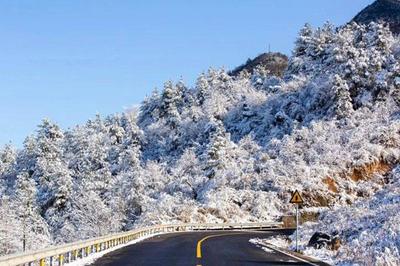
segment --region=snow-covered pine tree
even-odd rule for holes
[[[309,23],[306,23],[300,31],[296,41],[295,42],[294,55],[295,57],[305,55],[306,53],[306,51],[311,41],[312,36],[314,31]]]
[[[152,94],[144,99],[142,103],[139,108],[140,112],[140,113],[137,120],[138,120],[138,124],[140,124],[144,126],[146,126],[157,121],[160,117],[160,105],[161,96],[156,87],[152,92]]]
[[[17,156],[17,153],[15,149],[10,145],[5,145],[3,149],[0,150],[0,195],[5,194],[8,187],[12,186],[15,178],[14,174]]]
[[[16,151],[11,145],[7,144],[0,150],[0,175],[8,172],[13,166],[16,161],[17,152]]]
[[[210,143],[207,145],[206,154],[206,159],[207,157],[205,172],[206,170],[206,176],[211,179],[215,177],[218,171],[224,169],[224,161],[226,158],[226,150],[229,146],[229,140],[226,132],[222,122],[217,120],[211,127]]]
[[[177,105],[180,100],[180,96],[177,91],[177,90],[172,82],[173,81],[169,81],[164,84],[164,89],[162,93],[161,100],[161,102],[160,115],[166,119],[168,124],[170,124],[173,129],[177,125],[179,118],[179,114]]]
[[[17,216],[21,224],[18,231],[21,242],[21,251],[37,249],[47,246],[51,243],[51,239],[47,223],[40,214],[40,209],[37,204],[37,194],[36,183],[27,172],[23,172],[18,175],[15,190],[15,196],[13,200],[13,204]]]
[[[10,198],[10,197],[0,194],[0,254],[4,255],[18,252],[22,250],[22,238],[21,234],[22,226],[22,220],[17,215],[15,209]]]
[[[208,97],[209,84],[208,83],[207,78],[205,73],[201,73],[196,82],[196,95],[197,103],[200,105],[202,105],[207,97]]]
[[[338,118],[339,119],[345,118],[350,116],[353,111],[352,100],[350,94],[349,88],[344,80],[338,75],[334,75],[333,80],[333,85],[332,89],[334,93],[335,97],[335,111]]]
[[[62,209],[70,197],[72,192],[72,179],[68,167],[64,161],[62,148],[64,135],[60,128],[49,120],[45,119],[39,127],[38,134],[36,140],[37,144],[35,152],[36,154],[36,164],[33,176],[39,186],[39,203],[44,212],[51,207]]]

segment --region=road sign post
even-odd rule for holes
[[[299,204],[303,204],[303,200],[299,192],[296,190],[292,195],[290,202],[290,203],[295,204],[296,204],[296,252],[298,252],[298,240],[299,222]]]

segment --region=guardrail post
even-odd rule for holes
[[[58,259],[59,261],[58,265],[61,266],[63,265],[64,259],[64,255],[62,254],[60,254]]]
[[[78,253],[77,255],[78,252],[79,251],[75,250],[71,253],[73,253],[72,258],[74,260],[78,259],[77,258]]]

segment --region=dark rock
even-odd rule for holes
[[[325,248],[329,245],[331,240],[331,236],[325,233],[319,232],[315,232],[317,233],[314,233],[310,240],[308,244],[308,246],[318,249],[323,248]]]
[[[315,232],[317,233],[314,233],[310,240],[308,244],[309,247],[312,247],[318,249],[324,248],[332,250],[337,250],[339,249],[341,245],[341,241],[338,235],[336,233],[332,236],[328,234],[320,232]]]

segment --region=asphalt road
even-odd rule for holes
[[[133,245],[130,245],[106,254],[92,264],[96,266],[117,265],[142,265],[151,266],[155,265],[172,266],[210,266],[263,265],[311,265],[286,255],[272,250],[266,252],[248,241],[253,238],[267,238],[275,235],[292,233],[291,232],[279,230],[280,231],[260,231],[254,232],[250,231],[246,232],[240,231],[216,231],[173,233],[155,236]]]

